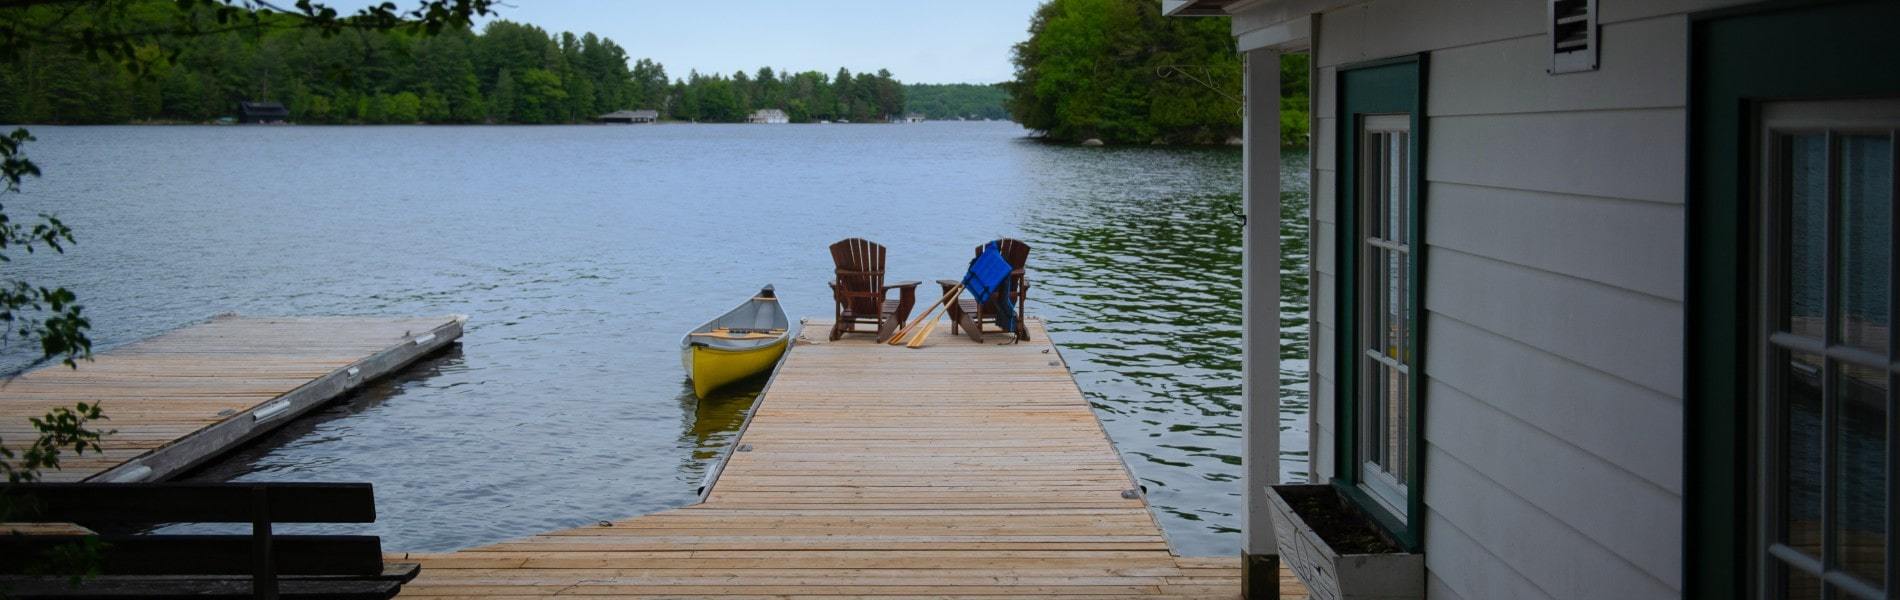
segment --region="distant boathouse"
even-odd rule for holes
[[[288,122],[290,114],[287,108],[279,102],[267,101],[245,101],[239,103],[239,123],[260,123],[267,124]]]
[[[779,124],[784,124],[790,122],[788,115],[783,110],[777,109],[759,109],[746,118],[748,123]]]
[[[649,109],[641,110],[624,110],[607,113],[596,118],[597,121],[605,123],[625,123],[632,124],[657,122],[658,116],[657,110]]]

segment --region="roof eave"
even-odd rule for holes
[[[1214,16],[1231,16],[1227,10],[1228,6],[1246,0],[1162,0],[1163,15],[1173,17]]]

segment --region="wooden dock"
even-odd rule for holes
[[[447,554],[393,554],[388,559],[422,562],[422,575],[402,591],[412,597],[529,597],[583,595],[682,597],[1039,597],[1043,596],[1235,598],[1239,589],[1239,559],[1175,557],[1126,469],[1038,320],[1030,322],[1034,342],[1013,345],[979,344],[941,332],[930,345],[917,350],[879,345],[862,335],[824,342],[829,323],[808,322],[766,390],[701,504]],[[1305,596],[1297,581],[1283,574],[1287,598]]]
[[[60,470],[43,473],[47,481],[160,481],[196,466],[362,384],[392,372],[461,337],[463,318],[453,316],[404,319],[341,317],[256,318],[225,316],[101,353],[75,370],[58,364],[0,381],[0,438],[13,445],[34,438],[28,419],[57,406],[70,407],[79,402],[102,403],[106,418],[99,428],[117,430],[103,441],[104,453],[62,458]]]

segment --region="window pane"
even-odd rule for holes
[[[1787,146],[1789,172],[1785,174],[1790,187],[1786,210],[1789,222],[1788,260],[1787,275],[1789,315],[1788,331],[1808,337],[1821,338],[1824,327],[1822,323],[1826,233],[1825,215],[1827,181],[1826,137],[1820,134],[1789,136]]]
[[[1777,376],[1780,383],[1776,401],[1781,452],[1779,458],[1782,495],[1779,499],[1783,531],[1782,541],[1816,558],[1821,556],[1821,533],[1823,430],[1821,377],[1824,364],[1819,356],[1801,353],[1783,353],[1785,359]]]
[[[1372,305],[1368,335],[1368,348],[1376,352],[1384,353],[1389,344],[1391,323],[1388,317],[1390,313],[1382,283],[1388,258],[1388,250],[1369,244],[1366,246],[1369,259],[1366,278],[1368,285],[1367,295]]]
[[[1397,136],[1396,146],[1398,151],[1398,159],[1395,171],[1398,192],[1395,196],[1398,227],[1393,237],[1403,243],[1411,243],[1409,236],[1410,202],[1410,181],[1409,146],[1410,138],[1409,133],[1402,133]]]
[[[1892,169],[1891,145],[1888,136],[1842,136],[1840,140],[1838,182],[1842,214],[1840,224],[1841,294],[1839,334],[1843,343],[1884,353],[1887,348],[1890,267],[1891,253]]]
[[[1410,253],[1400,255],[1398,269],[1404,283],[1399,291],[1400,320],[1399,333],[1402,343],[1395,358],[1410,366],[1417,342],[1414,338],[1413,308],[1411,302],[1412,275],[1409,270],[1411,264]]]
[[[1777,561],[1777,565],[1782,574],[1781,581],[1782,591],[1776,596],[1789,600],[1818,600],[1822,598],[1822,586],[1819,578],[1800,569],[1788,566]]]
[[[1837,489],[1834,503],[1838,559],[1841,567],[1860,578],[1878,584],[1884,581],[1888,469],[1886,428],[1887,380],[1885,370],[1842,366],[1838,380],[1839,418],[1836,441],[1837,465]]]
[[[1389,473],[1393,474],[1397,480],[1404,482],[1407,449],[1406,443],[1409,424],[1406,419],[1408,393],[1406,376],[1394,371],[1391,378],[1392,389],[1387,398],[1386,404],[1387,414],[1391,415],[1388,432],[1389,438],[1389,448],[1388,459],[1385,465]]]
[[[1383,302],[1386,312],[1387,342],[1383,350],[1386,356],[1402,360],[1399,344],[1399,329],[1403,320],[1402,310],[1404,305],[1402,264],[1404,264],[1404,255],[1397,252],[1386,252],[1386,261],[1382,266],[1384,279]]]
[[[1368,217],[1370,235],[1383,239],[1389,238],[1386,231],[1386,216],[1388,209],[1386,201],[1389,193],[1385,186],[1390,177],[1386,170],[1387,165],[1383,158],[1386,146],[1387,134],[1375,133],[1367,136],[1368,147],[1366,167],[1370,175],[1366,196],[1372,200]]]
[[[1393,133],[1385,136],[1387,146],[1385,153],[1387,180],[1386,184],[1387,196],[1386,237],[1392,241],[1404,243],[1406,225],[1404,219],[1406,169],[1404,159],[1405,134]]]
[[[1362,451],[1361,461],[1377,464],[1384,451],[1384,447],[1381,434],[1383,430],[1383,415],[1380,409],[1383,397],[1388,393],[1387,367],[1381,363],[1370,358],[1361,359],[1366,368],[1366,393],[1359,402],[1359,417],[1362,423],[1360,434],[1365,438],[1360,444]]]

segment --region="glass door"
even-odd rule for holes
[[[1757,432],[1758,552],[1764,598],[1892,598],[1896,427],[1896,345],[1890,329],[1895,320],[1894,200],[1896,161],[1894,146],[1900,131],[1900,102],[1890,100],[1770,103],[1762,107],[1759,129],[1757,298],[1756,383],[1754,392],[1761,429]]]

